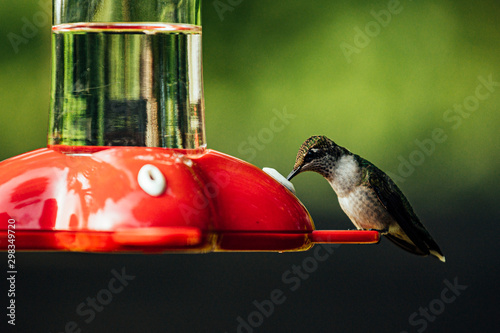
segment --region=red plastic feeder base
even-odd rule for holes
[[[37,150],[0,162],[0,247],[6,250],[14,238],[16,250],[106,252],[191,252],[200,253],[214,251],[305,251],[317,243],[373,244],[379,242],[379,233],[375,231],[340,231],[314,230],[314,224],[307,210],[291,192],[260,169],[246,162],[213,150],[188,150],[138,147],[56,147]]]

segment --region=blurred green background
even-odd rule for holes
[[[459,276],[459,281],[470,285],[468,296],[448,308],[430,331],[445,332],[450,325],[456,330],[490,329],[488,314],[499,309],[492,297],[499,291],[493,280],[498,274],[498,186],[500,178],[499,127],[500,84],[479,88],[481,93],[490,95],[481,100],[474,97],[482,78],[500,82],[500,5],[495,1],[401,1],[397,7],[393,1],[308,1],[222,0],[203,2],[203,47],[207,141],[209,147],[246,160],[260,167],[273,167],[285,175],[290,171],[300,144],[311,135],[325,135],[391,173],[445,253],[448,261],[445,265],[401,252],[386,241],[375,247],[343,247],[345,258],[331,271],[362,264],[369,269],[352,272],[351,283],[338,288],[376,288],[383,284],[386,292],[415,294],[422,293],[421,301],[408,301],[394,325],[375,322],[386,331],[397,331],[407,324],[407,315],[440,294],[443,277]],[[10,2],[3,1],[0,13],[0,160],[44,146],[46,141],[50,83],[50,23],[42,24],[16,51],[8,37],[11,32],[21,36],[25,18],[33,23],[33,16],[42,10],[38,1],[19,0]],[[319,229],[345,229],[353,227],[341,211],[329,185],[318,174],[306,173],[294,179],[297,195],[308,208]],[[252,262],[255,270],[273,269],[278,261],[299,262],[302,254],[276,256],[242,254],[239,258]],[[206,331],[229,330],[237,315],[252,310],[252,297],[267,297],[249,292],[238,298],[242,305],[228,316],[229,325],[221,319]],[[447,137],[427,155],[415,142],[428,142],[434,129],[442,129]],[[281,130],[272,131],[271,120],[284,110],[291,116]],[[226,267],[216,259],[229,257],[218,254],[192,260],[207,260],[216,270]],[[281,320],[272,316],[260,331],[277,332]],[[415,282],[411,290],[393,290],[395,273],[400,289],[408,288],[405,279]],[[408,161],[414,170],[405,175],[400,172],[402,160]],[[317,277],[325,283],[331,283],[331,274],[324,272]],[[261,280],[259,290],[270,291],[273,284]],[[478,302],[484,302],[486,308],[482,313],[472,312]],[[355,323],[353,331],[370,328],[369,324]],[[287,306],[303,309],[298,298]],[[274,283],[286,266],[277,266]],[[363,299],[360,295],[356,311],[361,314]],[[351,326],[336,321],[340,332]],[[390,18],[379,13],[396,8]],[[327,308],[315,308],[317,313],[327,316]],[[376,22],[373,12],[377,13],[384,26]],[[375,319],[381,317],[377,310],[371,310]],[[323,307],[334,307],[323,298]],[[424,283],[430,274],[438,276]],[[425,292],[431,284],[436,290]],[[338,285],[348,279],[339,277]],[[281,319],[290,322],[293,315]],[[368,258],[360,262],[359,255]],[[370,277],[366,282],[359,276]]]

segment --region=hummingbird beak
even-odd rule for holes
[[[295,176],[300,173],[302,167],[301,166],[296,169],[292,170],[288,176],[287,175],[287,180],[289,181]]]

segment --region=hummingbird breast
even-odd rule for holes
[[[375,193],[370,189],[362,185],[355,187],[355,188],[344,196],[337,196],[341,207],[346,214],[358,229],[375,229],[379,230],[386,229],[397,226],[396,222],[379,201]]]
[[[336,193],[341,207],[346,214],[358,229],[376,229],[378,230],[387,229],[391,232],[400,233],[399,226],[381,203],[373,190],[362,183],[362,171],[359,164],[353,155],[346,155],[340,159],[328,180],[333,189]]]

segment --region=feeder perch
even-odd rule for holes
[[[319,243],[368,244],[379,243],[379,233],[375,231],[316,230],[309,213],[276,172],[270,174],[240,159],[206,148],[204,128],[204,109],[201,54],[200,1],[145,1],[152,6],[116,1],[93,1],[84,6],[79,1],[53,0],[53,74],[48,146],[0,162],[0,246],[7,249],[9,225],[15,224],[15,245],[17,250],[104,252],[186,252],[199,253],[215,251],[304,251]],[[124,6],[119,11],[113,6]]]

